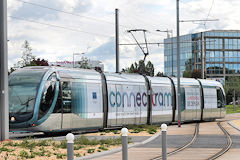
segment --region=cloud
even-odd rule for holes
[[[113,57],[115,53],[115,39],[111,38],[110,40],[109,38],[109,41],[103,44],[89,53],[89,56],[92,57],[96,57],[101,60],[108,59]]]
[[[169,0],[160,1],[152,0],[137,0],[139,1],[123,0],[119,1],[115,0],[67,0],[39,0],[24,0],[33,3],[35,3],[57,9],[75,13],[80,16],[75,16],[57,12],[21,2],[17,0],[8,0],[8,15],[36,21],[40,22],[74,29],[79,31],[73,31],[55,27],[8,18],[8,37],[10,41],[8,44],[9,50],[9,66],[12,66],[21,56],[21,46],[24,40],[28,40],[33,50],[33,54],[38,57],[47,59],[49,61],[72,60],[72,53],[86,53],[85,56],[91,59],[104,61],[106,71],[115,71],[115,41],[114,37],[115,33],[115,8],[119,8],[120,38],[120,43],[136,43],[131,36],[126,30],[140,28],[148,30],[147,35],[148,42],[163,42],[163,39],[166,38],[166,33],[158,33],[154,31],[157,29],[163,30],[172,29],[176,36],[176,6],[175,1]],[[221,20],[217,22],[207,22],[205,26],[201,24],[185,23],[180,23],[180,31],[181,35],[203,31],[214,29],[238,29],[240,21],[239,17],[240,11],[238,8],[240,1],[236,0],[220,0],[215,1],[208,18],[215,19],[217,18]],[[212,1],[206,0],[188,0],[184,1],[180,1],[180,20],[195,19],[206,19],[211,7]],[[138,61],[143,58],[143,54],[138,46],[120,46],[120,68],[129,67],[131,63]],[[164,58],[163,53],[163,45],[148,45],[150,54],[146,59],[152,61],[157,71],[163,71]],[[144,42],[143,35],[139,33],[136,36],[139,41]]]
[[[75,3],[70,5],[75,7],[73,7],[73,12],[76,13],[83,13],[89,11],[92,7],[92,2],[88,0],[84,0],[78,1],[80,0],[74,0],[74,2],[72,3]],[[67,2],[69,3],[70,1],[68,0]]]
[[[33,5],[26,3],[25,3],[19,1],[17,2],[24,3],[18,9],[12,12],[12,16],[19,17],[21,17],[35,19],[53,20],[58,18],[58,12],[45,8],[43,8],[39,6]],[[40,2],[38,1],[29,1],[29,3],[35,3],[40,5],[44,5],[49,4],[46,6],[51,6],[51,8],[57,8],[60,10],[64,9],[63,8],[63,5],[60,3],[58,3],[58,0],[50,0],[52,1],[46,0],[41,0]]]

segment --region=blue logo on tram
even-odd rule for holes
[[[109,95],[109,102],[112,108],[116,106],[119,107],[122,105],[123,107],[127,105],[129,107],[131,107],[133,101],[134,105],[134,107],[138,106],[139,108],[142,104],[145,108],[147,105],[147,95],[144,91],[143,93],[137,92],[136,95],[132,92],[129,94],[128,94],[125,92],[124,91],[122,95],[119,91],[115,92],[111,91]],[[170,106],[172,103],[172,96],[170,92],[168,93],[164,93],[161,92],[157,93],[153,93],[152,96],[152,104],[154,107],[159,106]],[[126,102],[127,102],[127,104],[123,104]]]

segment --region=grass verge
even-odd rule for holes
[[[229,114],[236,113],[240,113],[240,107],[237,105],[235,105],[235,112],[234,109],[233,105],[226,105],[226,113]]]
[[[6,160],[35,159],[46,159],[51,160],[62,159],[66,159],[67,153],[67,144],[66,140],[61,141],[47,140],[36,140],[28,138],[27,138],[23,140],[13,140],[8,142],[4,142],[0,143],[0,160]],[[114,148],[119,147],[121,144],[121,137],[117,138],[99,139],[101,140],[95,139],[90,140],[84,136],[82,136],[74,140],[74,151],[75,157],[79,157],[91,154],[93,153],[105,151]]]

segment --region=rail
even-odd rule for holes
[[[167,156],[169,156],[177,153],[185,149],[195,142],[197,138],[199,131],[199,123],[196,123],[194,135],[190,142],[186,144],[185,144],[182,146],[173,151],[167,153]],[[159,157],[156,157],[150,160],[158,160],[162,159],[162,156],[157,156]]]
[[[233,142],[232,141],[230,134],[222,127],[221,122],[216,123],[218,124],[219,128],[223,131],[227,138],[227,145],[220,151],[211,157],[206,160],[214,160],[221,156],[228,151],[231,147]]]

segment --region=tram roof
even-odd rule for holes
[[[215,86],[222,87],[221,83],[217,81],[213,80],[199,79],[203,86]]]
[[[164,84],[171,85],[171,80],[167,77],[153,77],[147,76],[147,77],[151,83],[152,84]]]
[[[181,78],[180,80],[180,84],[183,85],[191,85],[200,86],[199,82],[197,82],[199,81],[193,78]],[[176,77],[172,77],[172,79],[175,85],[177,85],[177,78]]]
[[[101,80],[101,76],[100,73],[94,70],[89,69],[73,68],[66,68],[58,67],[60,68],[56,68],[59,74],[60,78],[64,78],[81,79],[88,79],[97,80]]]
[[[107,73],[104,73],[106,77],[106,80],[109,81],[125,82],[140,83],[145,83],[145,79],[144,76],[138,74],[118,73],[111,73],[105,72]]]
[[[25,67],[15,71],[16,72],[22,72],[32,70],[47,71],[47,70],[51,71],[52,70],[53,72],[56,71],[59,73],[60,78],[84,79],[101,80],[101,76],[100,73],[92,69],[71,68],[60,67],[46,66],[28,66],[30,67]],[[111,73],[105,72],[106,80],[109,81],[127,82],[134,83],[145,83],[145,79],[144,76],[138,74],[120,73]],[[147,76],[148,79],[154,84],[170,84],[171,82],[169,78],[165,77],[153,77]],[[222,88],[222,87],[221,83],[216,81],[212,80],[199,79],[203,86],[217,86]],[[196,79],[190,78],[181,78],[180,81],[181,85],[199,85],[199,83]],[[171,77],[175,85],[177,85],[177,78],[175,77]]]

